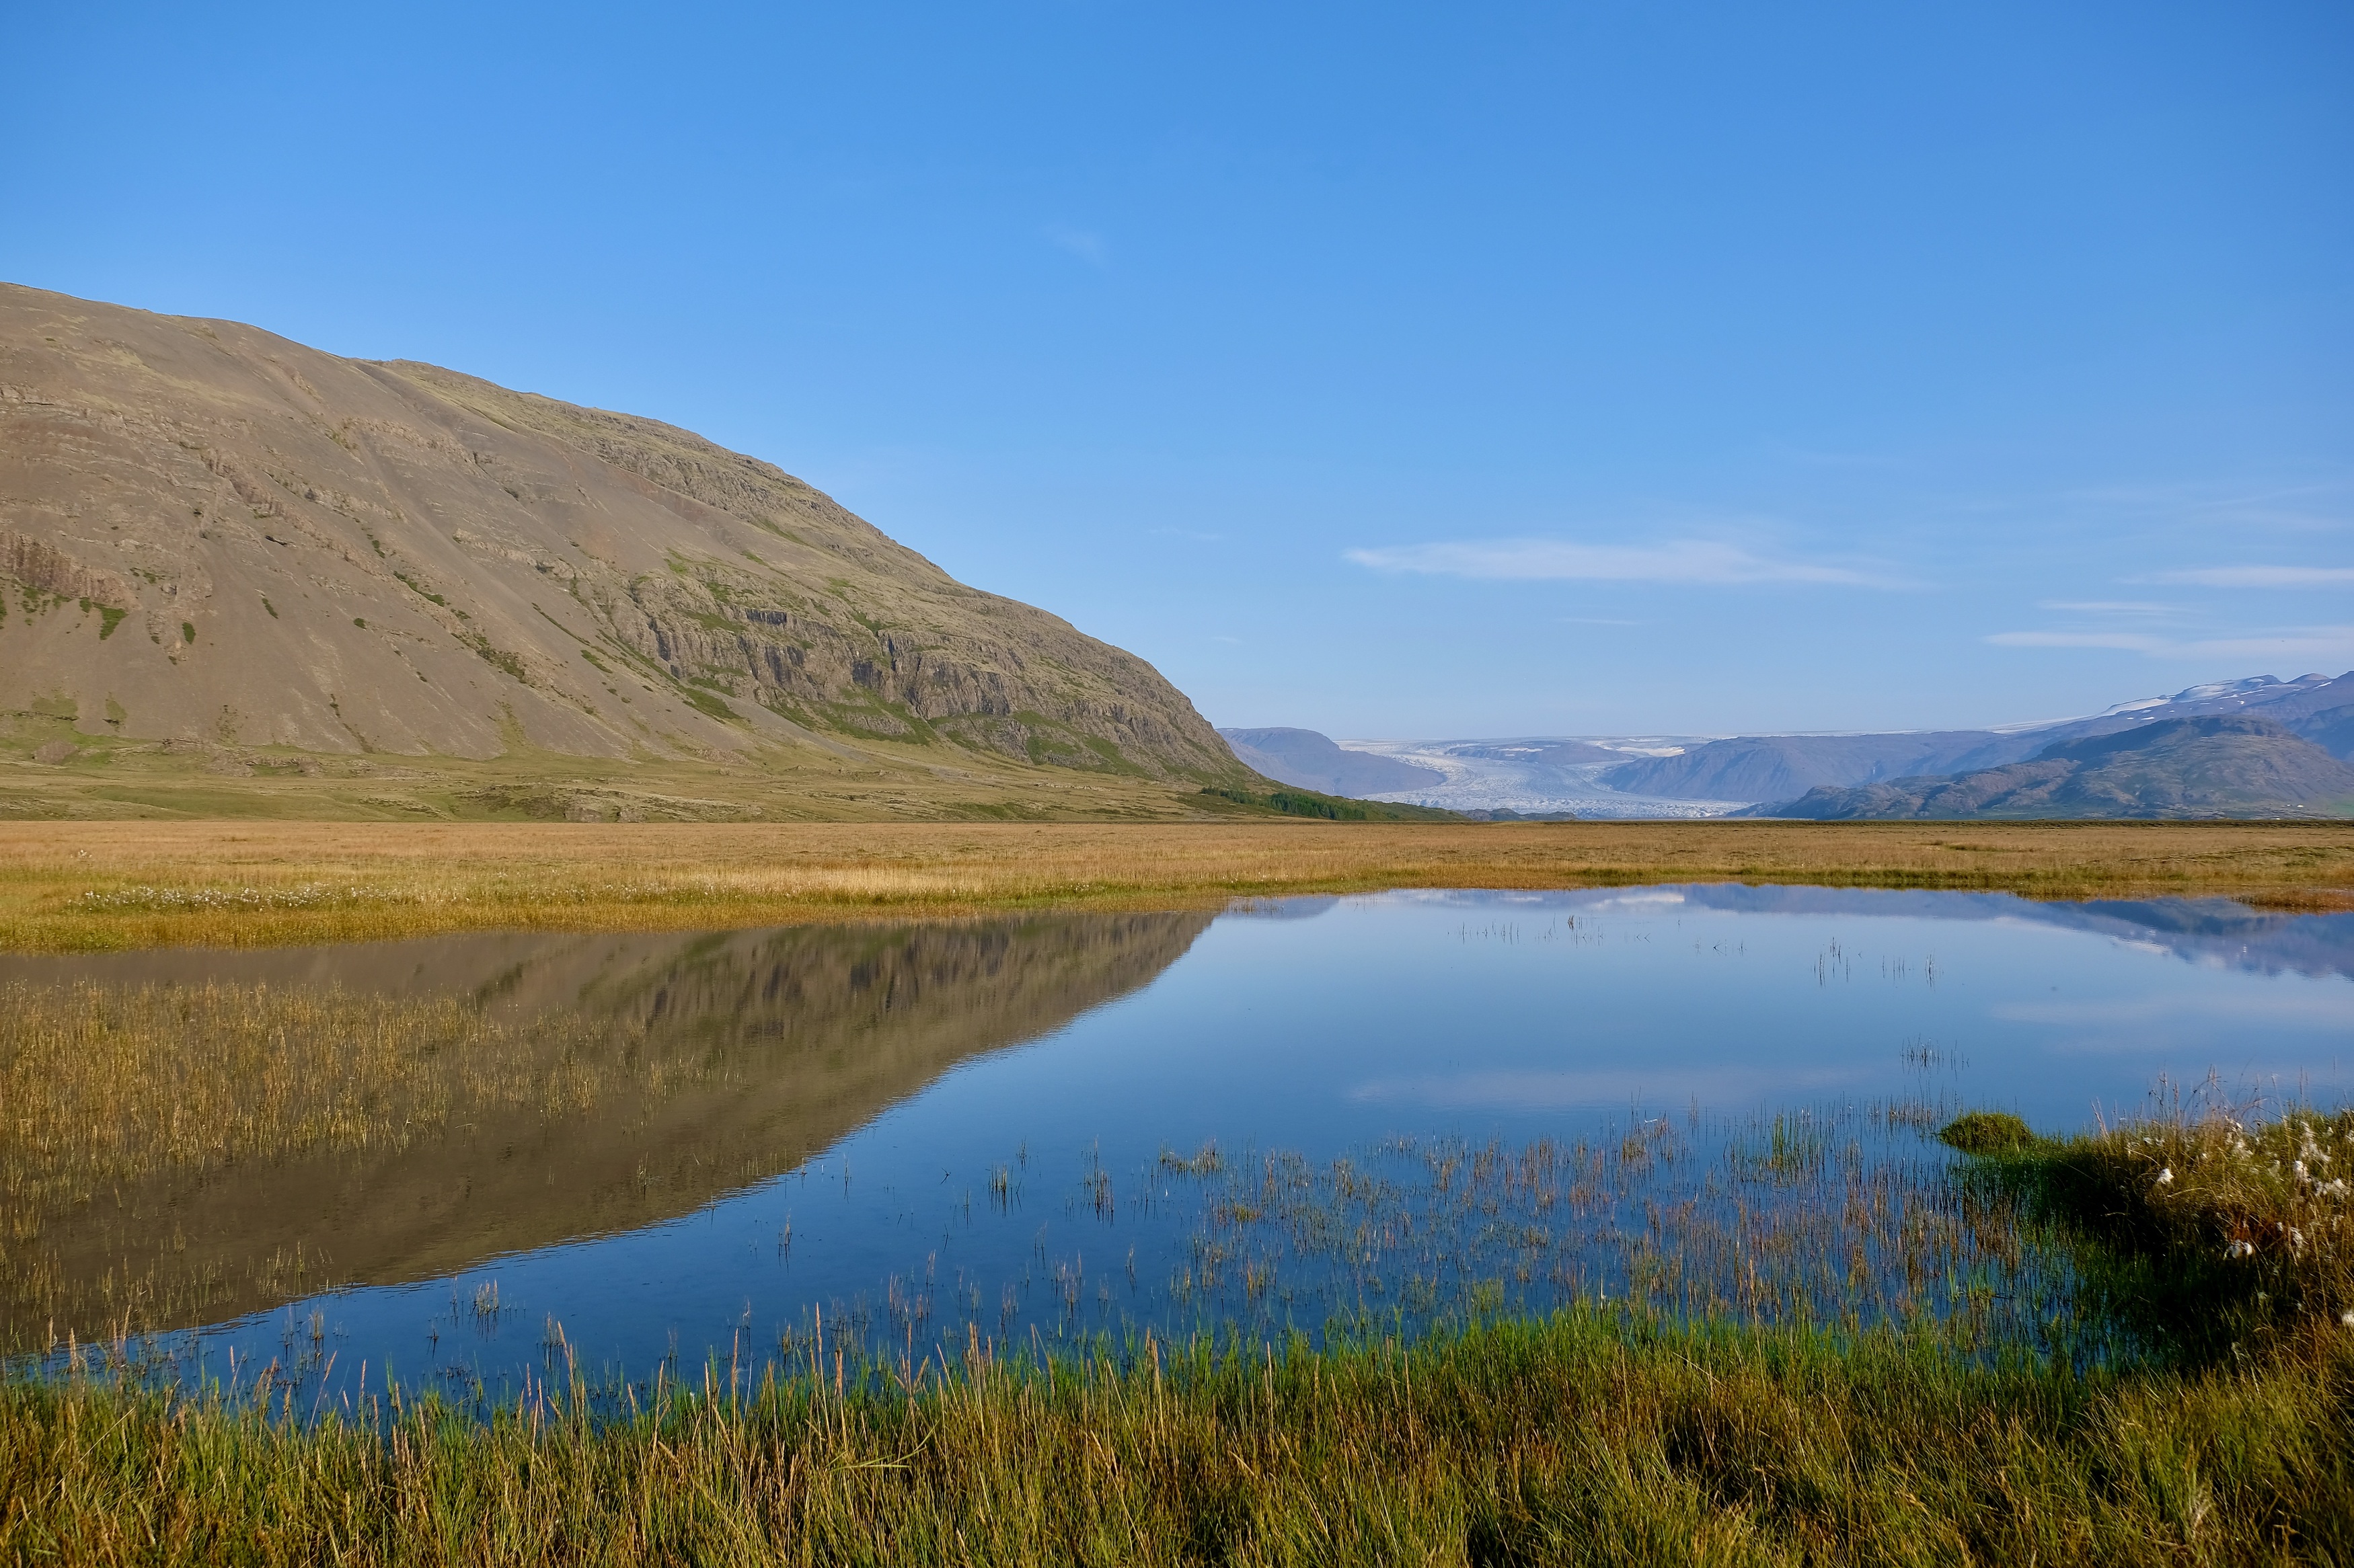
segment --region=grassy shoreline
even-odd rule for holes
[[[486,1425],[428,1404],[291,1423],[253,1401],[168,1401],[95,1381],[0,1387],[0,1548],[10,1559],[165,1563],[1259,1563],[2344,1562],[2354,1550],[2354,1457],[2342,1440],[2354,1356],[2331,1342],[2256,1366],[2115,1371],[1959,1355],[1934,1328],[1842,1336],[1821,1329],[1670,1323],[1587,1305],[1536,1320],[1487,1322],[1412,1345],[1381,1341],[1318,1351],[1244,1346],[1004,1365],[980,1349],[880,1390],[805,1370],[735,1395],[718,1375],[615,1421],[588,1418],[577,1397],[531,1400]]]
[[[327,1395],[272,1365],[230,1389],[145,1386],[123,1346],[50,1376],[0,1379],[0,1559],[133,1563],[2347,1563],[2354,1550],[2354,1286],[2343,1184],[2321,1173],[2354,1155],[2354,1114],[2207,1107],[2066,1139],[2039,1139],[2009,1116],[1966,1115],[1942,1135],[1973,1157],[1948,1191],[1960,1202],[1984,1186],[2027,1195],[2020,1242],[2068,1254],[2072,1299],[2005,1318],[1929,1309],[1882,1319],[1663,1309],[1653,1298],[1578,1300],[1544,1315],[1472,1314],[1430,1331],[1156,1343],[1149,1333],[1043,1357],[967,1332],[918,1358],[817,1337],[797,1340],[749,1382],[720,1361],[692,1381],[590,1389],[552,1328],[550,1382],[488,1412],[393,1393]],[[1864,1240],[1874,1202],[1840,1176],[1849,1246]],[[1947,1257],[1929,1233],[1903,1226],[1901,1270]],[[1794,1234],[1753,1234],[1766,1254]]]
[[[2003,892],[2041,899],[2218,895],[2285,909],[2354,909],[2354,823],[1887,823],[1684,822],[1520,824],[1331,823],[1301,821],[1245,824],[623,824],[84,823],[0,824],[0,952],[67,952],[176,946],[249,947],[386,938],[480,930],[663,930],[1023,909],[1214,906],[1234,897],[1350,893],[1397,887],[1572,888],[1687,880]]]

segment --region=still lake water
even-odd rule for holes
[[[1313,1330],[1334,1311],[1410,1317],[1440,1304],[1430,1247],[1333,1247],[1322,1260],[1237,1238],[1235,1205],[1288,1172],[1334,1202],[1365,1174],[1447,1171],[1449,1150],[1615,1139],[1649,1127],[1705,1144],[1781,1115],[1935,1162],[1923,1118],[1964,1105],[2013,1109],[2052,1132],[2143,1109],[2160,1080],[2336,1105],[2354,1092],[2354,916],[2267,915],[2218,900],[2040,906],[2002,895],[1696,885],[1538,894],[1415,892],[1261,902],[1220,913],[1068,915],[679,936],[491,936],[292,951],[0,959],[0,983],[190,984],[214,980],[457,998],[514,1022],[567,1015],[609,1030],[631,1062],[676,1062],[684,1090],[585,1110],[484,1118],[390,1154],[236,1166],[158,1199],[218,1288],[156,1351],[215,1375],[277,1361],[328,1392],[398,1376],[497,1398],[567,1352],[599,1379],[798,1354],[817,1321],[892,1349],[1234,1324]],[[1493,1205],[1452,1266],[1459,1282],[1576,1241],[1522,1226],[1500,1241]],[[67,1271],[122,1267],[121,1215],[52,1227]],[[1607,1268],[1522,1264],[1512,1298],[1538,1306],[1612,1281]]]

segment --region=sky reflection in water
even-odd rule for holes
[[[1704,885],[1542,894],[1405,892],[1244,906],[1225,916],[1094,916],[697,938],[468,938],[327,952],[206,958],[207,973],[256,966],[287,982],[393,987],[463,980],[488,1008],[605,1007],[684,1029],[695,1048],[744,1050],[783,1108],[737,1096],[775,1171],[707,1198],[688,1181],[665,1218],[659,1176],[618,1206],[548,1212],[551,1235],[610,1233],[469,1258],[463,1242],[369,1254],[370,1192],[349,1194],[313,1242],[366,1284],[261,1309],[202,1331],[206,1365],[310,1362],[346,1386],[361,1366],[498,1389],[546,1366],[551,1319],[588,1370],[629,1377],[737,1351],[757,1361],[806,1334],[820,1308],[890,1343],[1153,1324],[1167,1331],[1240,1315],[1312,1327],[1331,1309],[1418,1310],[1407,1277],[1430,1268],[1427,1234],[1369,1265],[1259,1253],[1281,1286],[1258,1282],[1247,1231],[1210,1218],[1287,1154],[1296,1192],[1330,1192],[1335,1158],[1373,1180],[1418,1181],[1456,1144],[1596,1141],[1655,1124],[1704,1167],[1776,1111],[1808,1110],[1828,1136],[1922,1165],[1944,1158],[1914,1127],[1871,1120],[1864,1108],[1907,1101],[2008,1107],[2052,1131],[2142,1107],[2154,1082],[2221,1076],[2236,1092],[2344,1099],[2354,1027],[2354,916],[2269,916],[2217,901],[2039,906],[1994,895]],[[520,1156],[522,1182],[612,1183],[558,1152],[608,1134],[556,1124]],[[150,980],[186,956],[9,962],[0,978]],[[1543,1231],[1535,1210],[1491,1215],[1476,1246],[1458,1234],[1468,1274],[1545,1252],[1498,1225]],[[1558,1234],[1516,1300],[1609,1286],[1608,1266],[1571,1262]],[[693,1168],[705,1122],[685,1118],[624,1159]],[[1208,1180],[1161,1161],[1218,1149],[1224,1173]]]

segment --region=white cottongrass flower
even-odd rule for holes
[[[2236,1259],[2253,1255],[2255,1250],[2252,1244],[2244,1240],[2234,1240],[2226,1247],[2225,1255],[2227,1259]]]
[[[2174,1180],[2174,1174],[2169,1167],[2162,1169],[2157,1180],[2159,1185],[2170,1184]]]
[[[2303,1160],[2299,1160],[2293,1164],[2293,1171],[2296,1178],[2300,1183],[2309,1180],[2307,1169]]]
[[[2354,1328],[2354,1310],[2349,1310],[2341,1313],[2340,1319],[2341,1324],[2350,1328]]]
[[[2291,1226],[2287,1234],[2293,1249],[2301,1250],[2306,1241],[2299,1229]]]

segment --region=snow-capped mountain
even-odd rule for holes
[[[2175,719],[2241,712],[2258,713],[2345,760],[2354,744],[2354,671],[2335,678],[2313,673],[2288,681],[2267,675],[2196,684],[2174,694],[2119,703],[2095,715],[1967,730],[1704,736],[1638,736],[1438,740],[1347,739],[1340,747],[1438,772],[1444,781],[1367,794],[1366,798],[1465,810],[1628,818],[1718,816],[1762,802],[1792,800],[1819,787],[1851,788],[1903,778],[1957,774],[2027,761],[2052,747]]]

